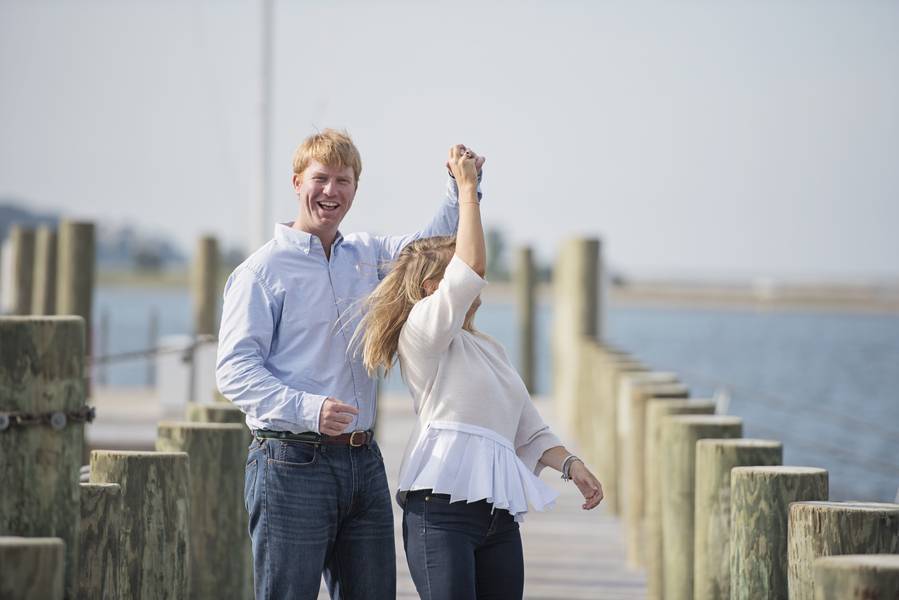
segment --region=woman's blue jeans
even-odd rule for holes
[[[470,503],[463,501],[450,503],[448,495],[434,494],[427,490],[408,493],[404,509],[403,524],[403,538],[407,560],[417,592],[423,600],[514,600],[522,599],[524,574],[522,546],[519,527],[509,512],[501,509],[493,510],[492,504],[485,501]]]
[[[255,593],[257,600],[316,599],[323,574],[332,599],[394,599],[396,594],[395,553],[392,508],[382,457],[376,443],[356,448],[340,445],[315,445],[304,442],[254,439],[249,449],[246,469],[245,494],[253,552]]]

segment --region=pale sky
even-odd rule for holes
[[[275,3],[271,222],[292,220],[297,206],[290,184],[292,151],[315,128],[348,128],[362,152],[364,168],[356,202],[342,229],[391,233],[412,231],[427,221],[442,196],[446,147],[461,141],[487,156],[484,211],[486,225],[504,228],[513,244],[532,243],[548,259],[563,238],[577,233],[603,237],[609,263],[636,276],[672,276],[899,279],[899,1],[830,1],[486,2],[280,2]],[[211,231],[229,243],[245,243],[259,175],[260,3],[222,0],[68,2],[0,0],[0,196],[25,199],[30,207],[113,224],[131,221],[148,231],[168,234],[190,250],[197,235]]]

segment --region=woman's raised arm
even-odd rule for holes
[[[486,271],[486,248],[477,193],[477,156],[462,145],[455,145],[449,149],[448,165],[457,183],[459,191],[459,221],[455,251],[455,255],[483,278]]]

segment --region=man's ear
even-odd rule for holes
[[[293,187],[296,193],[299,193],[301,187],[303,182],[302,174],[297,174],[295,173],[292,178]]]

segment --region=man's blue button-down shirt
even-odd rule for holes
[[[292,228],[290,223],[275,225],[274,238],[254,253],[231,274],[225,287],[216,372],[218,389],[244,412],[249,428],[298,432],[319,430],[319,415],[324,400],[330,396],[360,409],[348,430],[369,429],[375,421],[376,382],[368,376],[350,341],[361,318],[361,301],[376,287],[390,262],[396,258],[405,245],[418,238],[454,234],[458,224],[458,192],[454,180],[448,180],[446,198],[432,222],[423,230],[407,236],[380,237],[362,233],[336,236],[328,261],[318,237]]]

